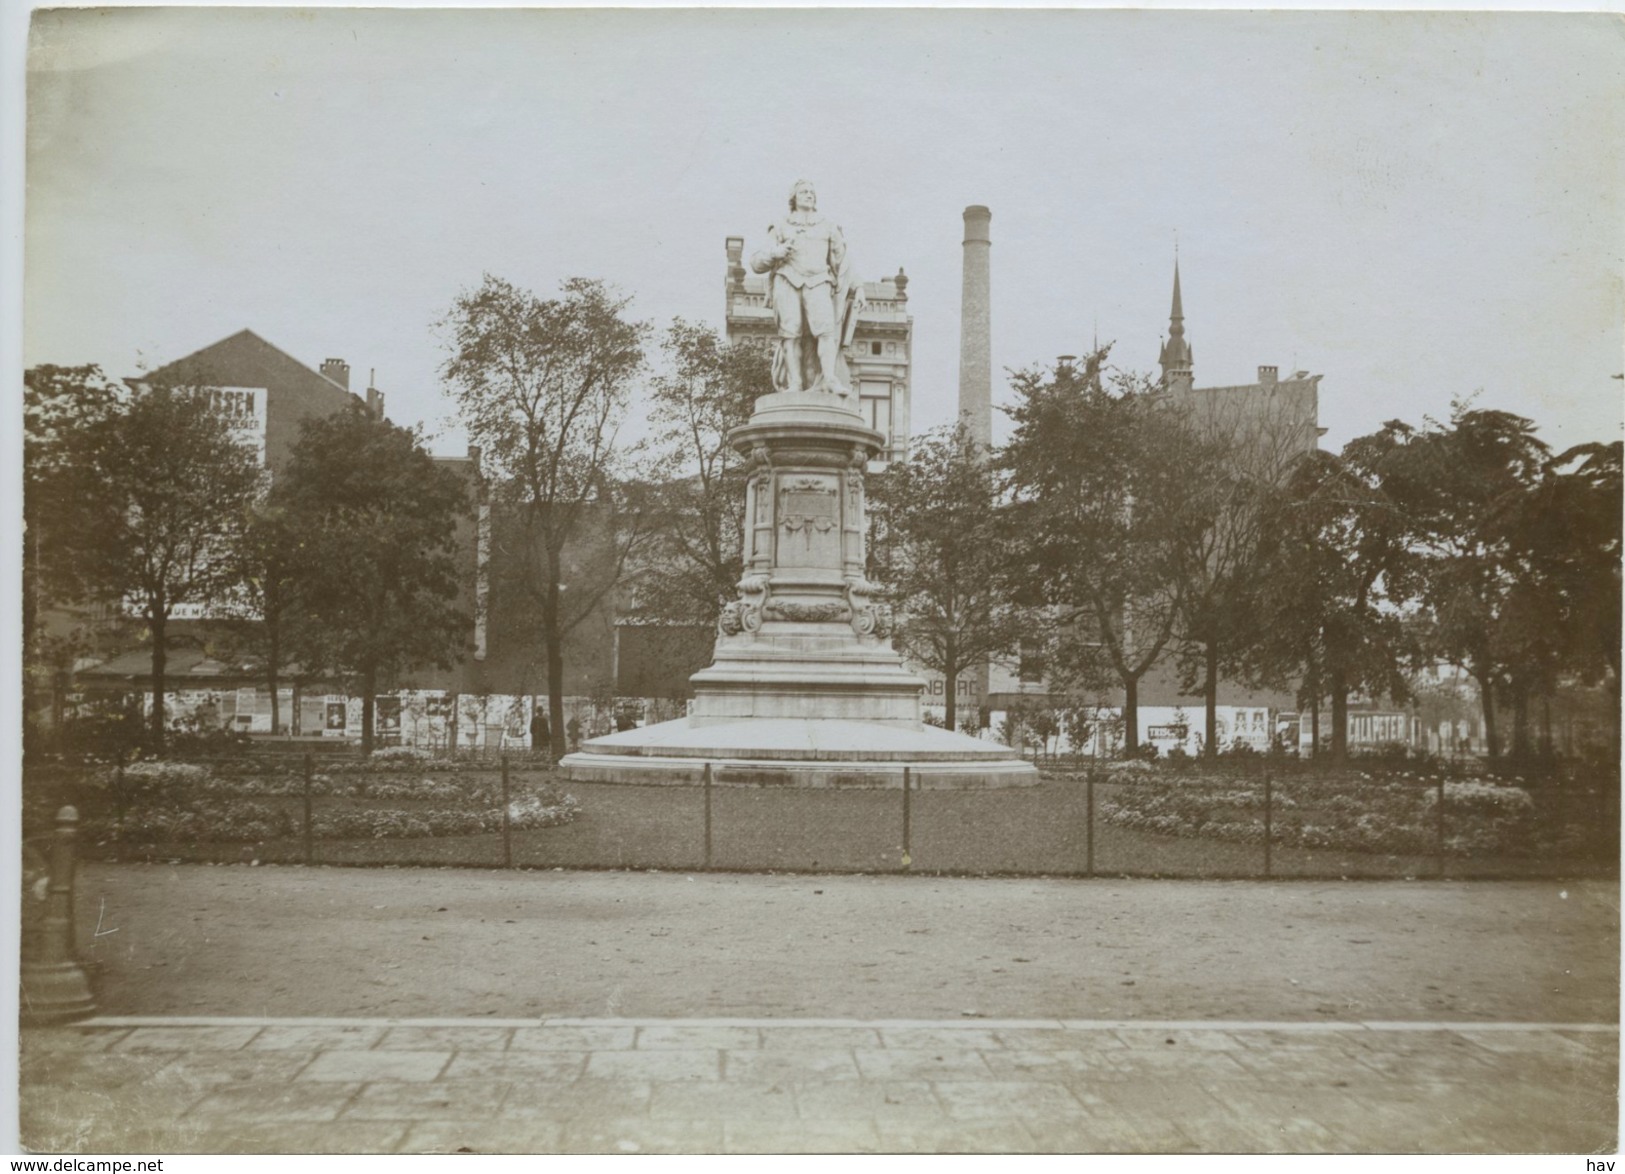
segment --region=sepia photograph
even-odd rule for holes
[[[904,8],[53,7],[6,3],[17,285],[7,326],[5,624],[19,656],[5,690],[18,971],[13,1154],[49,1160],[121,1154],[134,1174],[206,1155],[1169,1155],[1204,1166],[1220,1155],[1538,1156],[1576,1174],[1619,1150],[1622,444],[1625,433],[1625,26],[1613,12]]]

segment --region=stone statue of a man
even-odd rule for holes
[[[851,340],[858,312],[866,305],[861,283],[851,277],[844,238],[839,227],[817,214],[817,195],[810,181],[798,180],[791,190],[789,215],[768,228],[768,245],[750,258],[753,271],[769,274],[769,298],[777,320],[779,342],[773,360],[773,383],[778,391],[826,391],[844,397],[849,394],[846,366],[840,352]]]

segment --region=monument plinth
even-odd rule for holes
[[[897,785],[906,766],[927,786],[971,786],[1037,782],[1036,770],[1001,745],[923,725],[921,703],[923,684],[892,645],[893,617],[880,586],[866,579],[865,469],[887,441],[867,425],[849,388],[845,364],[830,335],[847,341],[862,294],[846,266],[844,238],[819,218],[810,185],[797,183],[789,219],[769,231],[776,244],[751,259],[758,271],[770,271],[780,337],[774,364],[775,392],[759,397],[750,421],[729,433],[729,442],[746,460],[746,503],[739,596],[721,610],[713,664],[691,677],[695,694],[686,718],[590,740],[560,762],[568,778],[582,781],[693,782],[710,761],[717,781],[833,786]]]

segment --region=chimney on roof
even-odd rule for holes
[[[467,448],[467,458],[474,466],[476,473],[481,472],[481,464],[482,452],[481,447],[475,444],[469,444]]]
[[[1274,385],[1278,382],[1278,367],[1273,365],[1266,366],[1262,365],[1258,367],[1258,384],[1267,386]]]
[[[384,419],[384,394],[375,385],[375,369],[370,369],[368,385],[366,392],[366,401],[369,412],[379,419]]]
[[[328,358],[323,361],[320,367],[320,372],[331,381],[348,390],[349,386],[349,365],[344,360],[337,358]]]
[[[744,241],[742,237],[730,236],[725,239],[725,246],[728,263],[727,274],[727,288],[730,292],[743,290],[746,274],[742,259]]]

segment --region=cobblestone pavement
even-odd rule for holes
[[[25,1029],[21,1039],[20,1129],[23,1146],[40,1153],[853,1152],[994,1152],[1595,1153],[1617,1148],[1618,1028],[1610,1024],[1115,1022],[1042,1020],[950,1021],[611,1019],[485,1020],[102,1018],[72,1027]]]

